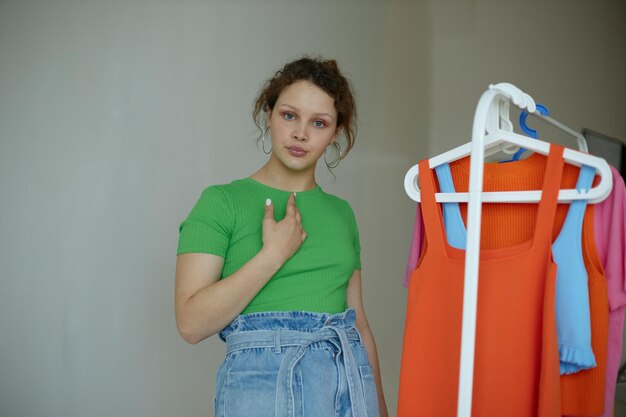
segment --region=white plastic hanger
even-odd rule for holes
[[[531,97],[508,82],[490,86],[490,90],[497,91],[501,93],[496,102],[489,103],[486,108],[476,110],[486,113],[486,118],[483,129],[480,133],[483,137],[485,156],[502,150],[504,144],[510,144],[522,147],[532,151],[547,155],[551,145],[547,142],[529,138],[498,126],[504,118],[499,114],[506,108],[502,106],[502,100],[507,100],[548,122],[579,140],[579,146],[583,147],[587,143],[580,143],[579,134],[561,123],[549,117],[540,115],[536,110],[535,102]],[[566,162],[579,166],[584,165],[590,166],[595,168],[600,177],[600,183],[586,192],[573,189],[562,189],[559,194],[559,202],[568,202],[585,199],[590,203],[598,203],[608,196],[612,188],[612,177],[609,165],[604,159],[566,148],[563,155]],[[533,191],[514,191],[484,192],[482,196],[482,202],[516,202],[521,203],[538,202],[541,197],[541,190]],[[463,158],[471,154],[472,141],[428,160],[431,168]],[[419,172],[418,165],[414,165],[406,172],[404,184],[406,192],[410,198],[418,202],[421,198],[417,180]],[[436,202],[468,202],[468,193],[436,193]]]

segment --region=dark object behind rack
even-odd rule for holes
[[[604,158],[608,163],[616,168],[626,180],[626,146],[623,141],[586,128],[582,132],[582,133],[587,142],[590,154]]]

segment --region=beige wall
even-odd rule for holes
[[[214,373],[225,349],[216,337],[191,347],[178,338],[173,317],[173,277],[178,226],[205,186],[247,176],[263,163],[265,155],[254,146],[255,130],[249,115],[253,98],[262,81],[283,62],[305,53],[336,57],[357,90],[360,115],[358,146],[336,171],[337,181],[321,169],[318,178],[324,188],[351,201],[361,228],[365,305],[378,342],[387,397],[393,416],[395,408],[406,293],[401,285],[415,206],[403,191],[403,175],[414,162],[468,141],[476,101],[489,84],[508,80],[551,108],[554,117],[576,129],[587,127],[626,140],[626,27],[626,7],[622,1],[242,1],[0,1],[0,313],[0,416],[211,416]]]

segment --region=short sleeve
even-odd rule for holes
[[[179,238],[177,254],[188,253],[206,253],[225,257],[229,244],[232,230],[233,216],[226,194],[218,187],[214,186],[206,188],[186,219],[179,226]]]

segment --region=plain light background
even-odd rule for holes
[[[110,416],[212,416],[214,373],[224,354],[224,345],[215,337],[191,347],[177,335],[173,311],[174,269],[178,227],[206,186],[248,176],[264,163],[266,156],[255,146],[256,131],[250,116],[252,103],[262,83],[285,62],[305,54],[335,57],[357,91],[360,129],[355,149],[335,171],[336,180],[323,168],[317,177],[323,189],[346,198],[354,208],[361,231],[365,307],[378,344],[385,389],[391,416],[395,413],[406,295],[401,283],[407,256],[415,206],[403,190],[403,177],[413,163],[469,141],[476,102],[490,83],[511,82],[551,109],[553,117],[577,130],[584,127],[626,140],[626,3],[620,0],[464,1],[248,1],[0,0],[0,413],[3,417]],[[540,136],[548,141],[553,131],[541,124]]]

